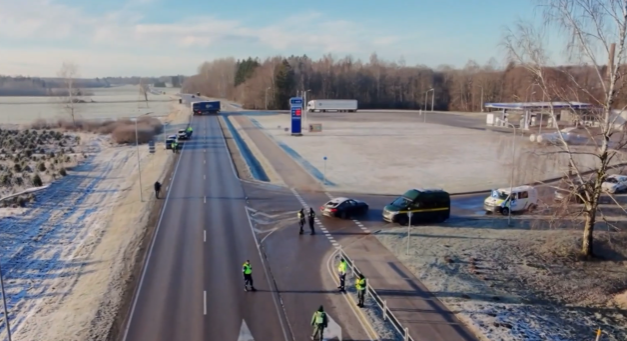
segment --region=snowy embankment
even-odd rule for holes
[[[560,230],[534,230],[515,225],[508,229],[505,220],[488,221],[483,220],[447,222],[441,226],[420,226],[412,228],[410,240],[410,254],[406,255],[407,227],[381,229],[374,235],[399,258],[430,291],[475,332],[485,335],[489,340],[512,341],[593,341],[598,327],[602,329],[605,341],[623,341],[627,339],[627,307],[620,293],[626,290],[625,260],[627,255],[627,236],[623,233],[606,234],[601,231],[597,232],[597,251],[600,255],[608,257],[608,261],[585,263],[574,260],[572,256],[578,251],[580,231]]]
[[[0,208],[3,217],[0,221],[0,247],[2,251],[1,263],[7,293],[9,314],[14,341],[52,340],[106,340],[119,308],[130,278],[135,258],[147,227],[147,220],[155,199],[151,196],[152,183],[163,176],[172,154],[161,146],[156,147],[156,154],[149,154],[147,146],[140,146],[140,154],[144,200],[140,201],[136,150],[135,146],[111,146],[109,136],[97,136],[90,142],[94,152],[83,163],[68,172],[67,176],[51,184],[48,189],[38,192],[33,203],[24,208]],[[185,121],[187,117],[182,109],[174,112],[170,119],[175,124]],[[5,326],[0,324],[0,335],[5,335]]]

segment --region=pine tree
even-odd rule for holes
[[[294,95],[295,75],[293,70],[288,61],[284,59],[281,64],[276,67],[274,75],[274,82],[275,86],[273,107],[280,110],[287,109],[289,108],[289,99]]]

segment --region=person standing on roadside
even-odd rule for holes
[[[253,284],[252,271],[252,267],[249,260],[246,260],[242,267],[242,270],[244,278],[245,285],[244,289],[245,291],[249,291],[248,286],[250,286],[250,290],[255,291],[257,291],[256,290]]]
[[[324,330],[327,326],[328,322],[326,314],[322,305],[321,305],[317,311],[313,315],[311,325],[315,328],[311,337],[311,340],[324,340],[323,334]]]
[[[338,265],[338,273],[340,282],[340,286],[337,288],[341,291],[345,291],[345,281],[347,269],[347,264],[344,258],[343,257]]]
[[[161,183],[157,181],[154,184],[155,195],[157,199],[159,199],[159,195],[161,187]]]
[[[309,214],[308,213],[309,222],[309,226],[311,231],[311,235],[314,235],[315,233],[314,227],[315,215],[314,209],[310,207]]]
[[[299,212],[298,210],[297,217],[298,215],[300,229],[299,234],[303,234],[304,232],[303,230],[305,222],[305,217],[304,210],[302,207]]]
[[[357,289],[358,299],[358,303],[357,305],[362,308],[364,307],[365,294],[367,286],[366,281],[366,280],[363,274],[360,274],[357,279],[355,283],[356,289]]]

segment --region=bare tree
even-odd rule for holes
[[[77,79],[80,77],[79,68],[77,64],[70,62],[64,62],[57,74],[63,83],[63,88],[58,93],[59,98],[63,109],[71,117],[73,124],[76,124],[76,116],[78,112],[78,108],[77,104],[85,102],[82,99],[83,94],[81,90],[77,85]]]
[[[604,214],[598,210],[604,182],[612,167],[620,157],[627,142],[621,116],[624,107],[616,110],[616,104],[625,83],[621,80],[621,65],[625,55],[625,41],[627,37],[627,0],[538,0],[538,5],[543,11],[546,26],[539,28],[521,22],[513,29],[508,30],[504,43],[511,59],[525,68],[551,104],[548,113],[554,123],[564,116],[569,116],[573,124],[586,123],[580,127],[579,143],[574,144],[570,135],[559,133],[553,134],[553,148],[543,151],[545,158],[564,158],[567,166],[567,175],[564,179],[568,193],[584,205],[579,214],[583,219],[583,232],[581,255],[587,258],[595,257],[593,245],[595,224]],[[544,28],[558,29],[566,44],[566,53],[570,58],[570,67],[552,67],[548,55]],[[559,112],[553,101],[568,102],[568,110]],[[593,69],[594,82],[588,77],[587,82],[583,82],[581,73]],[[594,106],[587,110],[581,110],[577,103],[584,99]]]

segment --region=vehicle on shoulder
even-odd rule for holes
[[[171,149],[172,147],[172,143],[177,142],[177,135],[169,135],[166,139],[165,143],[166,145],[166,149]]]
[[[511,188],[500,188],[491,191],[491,195],[484,200],[484,209],[488,214],[493,213],[500,213],[507,216],[510,212],[515,213],[529,211],[537,208],[538,200],[538,196],[537,189],[532,186],[525,185]]]
[[[187,140],[188,138],[188,133],[186,129],[179,129],[177,135],[178,140]]]
[[[627,191],[627,176],[623,175],[618,175],[614,174],[612,175],[606,175],[606,176],[601,186],[603,191],[612,194],[623,192]]]
[[[340,197],[332,199],[320,207],[320,211],[323,216],[332,217],[336,217],[346,219],[353,217],[364,215],[368,212],[369,208],[368,204],[362,201],[354,199],[343,197]]]
[[[577,179],[573,181],[558,187],[554,192],[554,201],[559,202],[568,202],[583,203],[582,197],[585,197],[586,186],[590,186],[590,183],[583,183]]]
[[[412,189],[407,191],[392,202],[384,207],[382,215],[384,221],[392,223],[397,223],[401,225],[413,224],[417,224],[425,222],[443,222],[450,218],[450,196],[448,192],[440,189]]]

